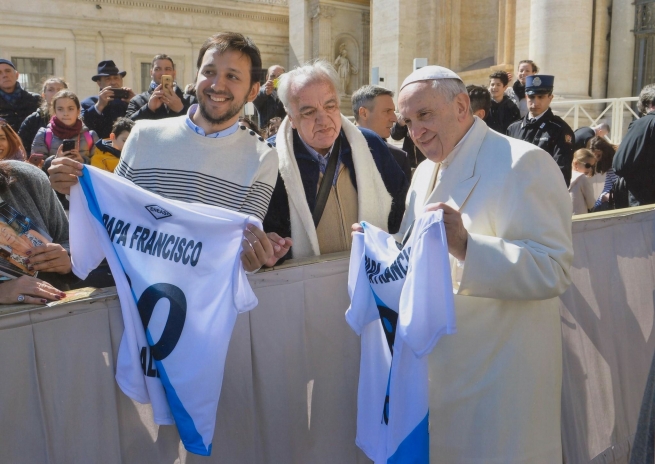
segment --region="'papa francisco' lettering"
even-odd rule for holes
[[[387,283],[390,281],[396,281],[405,277],[407,272],[411,247],[408,248],[401,251],[395,261],[385,269],[381,270],[381,264],[365,255],[365,269],[370,283],[377,284]]]
[[[184,265],[196,266],[199,261],[202,249],[202,242],[167,234],[162,231],[152,230],[138,225],[130,235],[131,224],[103,213],[103,221],[111,242],[160,258],[171,261],[180,262]]]

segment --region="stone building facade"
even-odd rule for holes
[[[204,0],[182,1],[128,0],[0,0],[0,57],[20,59],[19,67],[24,79],[33,88],[38,85],[39,75],[52,74],[64,77],[74,91],[82,98],[96,94],[99,88],[90,78],[96,73],[98,61],[113,59],[120,69],[128,71],[123,83],[139,93],[150,83],[149,72],[150,63],[154,55],[161,53],[169,54],[176,63],[178,85],[182,88],[195,79],[197,53],[204,40],[209,36],[221,30],[240,31],[253,38],[261,51],[264,66],[275,64],[288,65],[289,48],[288,44],[289,18],[286,0]]]
[[[540,67],[540,72],[556,75],[555,92],[559,97],[574,99],[625,97],[637,94],[642,86],[655,80],[655,0],[579,0],[573,1],[557,0],[372,0],[371,5],[371,65],[379,68],[387,86],[395,91],[412,68],[413,57],[428,58],[428,63],[446,66],[458,72],[467,83],[487,85],[487,75],[496,70],[516,71],[518,61],[532,58]]]
[[[149,82],[148,71],[151,57],[160,52],[174,57],[178,71],[177,79],[180,86],[193,82],[197,52],[204,38],[220,30],[240,31],[252,37],[260,48],[265,66],[280,64],[288,68],[312,59],[323,58],[339,66],[342,74],[342,106],[346,113],[351,92],[371,80],[371,67],[377,67],[384,86],[396,91],[402,81],[412,70],[413,58],[427,58],[429,64],[440,64],[454,69],[469,83],[486,84],[489,73],[499,69],[515,72],[518,61],[528,58],[538,63],[542,72],[556,75],[556,92],[559,97],[577,99],[630,96],[655,78],[655,0],[441,0],[19,0],[0,0],[0,56],[17,60],[26,86],[36,88],[41,77],[51,74],[63,76],[82,98],[97,93],[97,86],[90,80],[100,60],[112,59],[127,72],[125,83],[140,93]]]

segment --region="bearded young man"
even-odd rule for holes
[[[168,198],[222,207],[263,219],[276,182],[278,161],[276,151],[260,137],[237,123],[242,106],[254,99],[260,87],[261,58],[258,48],[249,38],[237,33],[225,32],[213,36],[206,40],[199,52],[196,86],[197,104],[192,105],[186,115],[172,118],[140,122],[132,131],[123,149],[121,160],[115,172],[141,187]],[[261,230],[249,225],[244,238],[242,260],[246,271],[254,271],[269,261],[280,246],[271,242]],[[81,165],[67,158],[57,158],[49,169],[51,185],[56,190],[67,195],[81,173]]]

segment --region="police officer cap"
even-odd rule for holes
[[[528,95],[539,95],[548,94],[552,93],[554,86],[554,76],[548,75],[532,75],[526,77],[525,92]]]
[[[443,79],[456,79],[463,82],[461,78],[456,73],[449,69],[441,66],[432,65],[423,67],[411,73],[403,82],[400,88],[400,90],[411,83],[423,81]]]

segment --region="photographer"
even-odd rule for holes
[[[285,69],[279,65],[273,65],[267,69],[266,83],[261,87],[259,92],[253,103],[256,108],[259,115],[259,127],[265,128],[271,118],[276,117],[285,118],[286,112],[283,104],[278,97],[276,85],[280,76],[285,73]]]
[[[135,93],[129,87],[123,87],[123,78],[127,71],[120,71],[112,60],[108,60],[98,63],[98,73],[91,78],[98,84],[100,91],[98,96],[93,96],[82,101],[82,118],[86,126],[96,132],[100,138],[108,138],[115,120],[126,115],[128,105],[131,99],[135,97]]]
[[[161,53],[153,58],[150,71],[151,81],[149,89],[133,98],[130,102],[125,116],[135,121],[143,119],[159,119],[184,115],[192,104],[196,102],[195,98],[191,95],[185,95],[175,82],[176,75],[175,64],[170,56]],[[168,75],[169,83],[163,82],[167,78],[161,78]]]

